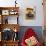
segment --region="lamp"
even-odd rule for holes
[[[18,0],[15,0],[15,8],[17,3],[16,1]]]
[[[16,1],[18,0],[15,0],[15,7],[19,7],[18,3]]]
[[[15,30],[14,28],[14,32],[17,32],[16,28]]]

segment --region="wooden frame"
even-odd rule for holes
[[[34,8],[26,8],[26,19],[30,19],[28,20],[33,19],[34,19],[36,14],[36,12]]]
[[[2,10],[2,15],[9,15],[9,10]]]
[[[5,15],[5,17],[3,14],[2,19],[2,24],[18,24],[18,16],[13,15],[11,16],[10,17]]]
[[[1,15],[1,24],[0,24],[0,30],[2,34],[3,29],[8,28],[8,29],[12,29],[14,31],[16,29],[17,30],[17,33],[19,31],[19,24],[18,24],[18,14],[16,15],[16,14],[10,14],[10,12],[11,10],[15,10],[18,13],[19,10],[19,7],[0,7],[0,15]],[[4,40],[3,41],[1,37],[0,46],[14,46],[15,45],[15,46],[18,46],[18,41],[19,39],[18,39],[14,41],[14,40],[11,39],[11,40],[8,41],[4,41]],[[13,16],[16,17],[17,16],[17,23],[16,24],[9,24],[8,19],[7,19],[7,16]],[[2,21],[5,19],[6,16],[6,19],[5,22]],[[2,11],[3,11],[3,14],[2,14]],[[4,11],[3,10],[4,10]],[[14,11],[13,12],[14,12]],[[6,13],[5,13],[6,12]],[[14,19],[15,20],[15,19]],[[15,44],[16,43],[16,44]]]

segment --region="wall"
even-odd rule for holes
[[[20,23],[19,24],[23,26],[43,26],[43,6],[42,6],[42,0],[39,0],[37,1],[37,0],[32,0],[30,1],[30,0],[25,1],[25,2],[24,1],[21,3],[21,8],[20,7],[21,11],[20,12],[21,14],[20,15],[22,15],[20,16],[21,20],[19,19],[20,20]],[[36,8],[36,15],[35,15],[36,18],[34,20],[26,20],[24,16],[25,16],[25,10],[28,7],[34,6]],[[23,2],[24,2],[24,3]]]
[[[44,22],[43,24],[43,11],[42,0],[17,0],[18,3],[20,8],[20,12],[19,16],[20,14],[19,19],[19,24],[22,26],[43,26]],[[35,7],[36,8],[36,12],[35,19],[33,20],[26,20],[25,17],[25,9],[28,7]],[[6,7],[13,6],[15,5],[14,1],[16,0],[8,0],[10,1],[6,0],[0,0],[0,6],[4,7],[5,5],[5,7],[8,6]],[[21,19],[20,20],[20,18],[21,18]]]

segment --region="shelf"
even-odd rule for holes
[[[19,41],[4,41],[6,42],[2,41],[0,42],[0,46],[18,46]]]
[[[0,25],[1,29],[2,30],[6,28],[8,28],[13,29],[11,30],[17,29],[18,32],[20,28],[21,27],[17,24],[2,24]]]
[[[11,41],[2,41],[5,43],[13,43],[14,42],[15,43],[20,41],[18,40],[14,40],[16,41],[9,40]]]
[[[2,24],[18,24],[18,16],[10,15],[12,16],[2,16]]]
[[[18,46],[18,42],[17,41],[13,42],[14,41],[10,42],[2,42],[3,44],[3,46]]]
[[[18,31],[19,31],[20,27],[18,23],[18,17],[19,17],[19,7],[0,7],[0,32],[1,32],[0,37],[2,38],[0,39],[0,46],[18,46],[18,42],[20,41],[17,38],[18,38]],[[2,39],[5,38],[6,36],[5,36],[7,34],[7,37],[6,40],[5,39]],[[8,32],[8,34],[7,34],[7,31],[9,31],[10,28],[10,33]],[[6,31],[6,34],[4,35],[4,33]],[[11,33],[13,31],[14,33]],[[16,37],[15,37],[15,34],[16,34]],[[5,37],[2,37],[2,36],[5,36]],[[14,41],[14,38],[15,38],[15,41]],[[9,40],[9,41],[6,41]],[[4,30],[6,30],[4,31]],[[11,33],[11,34],[10,34]],[[10,39],[11,38],[11,39]],[[16,39],[17,39],[17,40]]]
[[[20,7],[0,7],[0,10],[2,10],[6,9],[4,10],[9,9],[7,10],[11,9],[9,10],[14,9],[16,10]]]
[[[0,20],[1,21],[0,24],[18,24],[18,20],[19,14],[19,7],[0,7],[0,17],[1,15]],[[12,13],[11,14],[11,12],[12,12]]]

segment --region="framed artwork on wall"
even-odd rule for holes
[[[26,19],[34,19],[36,15],[36,13],[35,8],[26,8]]]
[[[2,10],[2,15],[9,15],[9,10]]]

